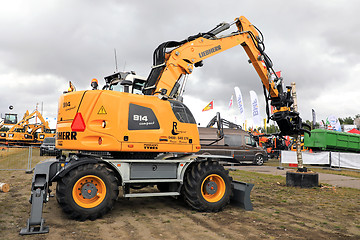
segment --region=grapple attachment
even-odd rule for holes
[[[307,124],[302,122],[302,120],[299,116],[299,113],[294,111],[280,111],[275,113],[274,113],[271,118],[274,121],[276,121],[280,130],[280,135],[285,136],[289,136],[302,135],[306,133],[310,135],[310,126]]]

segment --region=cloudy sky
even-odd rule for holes
[[[3,2],[0,9],[0,114],[9,113],[9,104],[14,106],[13,112],[22,116],[26,110],[33,111],[38,103],[43,103],[43,115],[52,121],[57,116],[57,101],[62,92],[68,88],[68,81],[71,80],[79,90],[90,89],[91,78],[97,78],[102,87],[104,77],[113,73],[115,69],[114,50],[116,48],[119,70],[134,71],[139,75],[147,77],[151,68],[153,51],[160,43],[170,40],[182,40],[191,35],[208,31],[221,22],[231,22],[235,18],[243,15],[261,30],[265,38],[266,51],[272,60],[276,71],[281,71],[286,85],[296,81],[300,114],[304,120],[311,119],[311,109],[315,109],[318,119],[324,119],[329,115],[335,115],[339,117],[353,117],[360,112],[359,104],[360,66],[359,60],[360,50],[360,21],[359,17],[360,1],[354,0],[295,0],[291,1],[279,0],[271,0],[245,1],[241,0],[221,1],[208,0],[192,1],[153,1],[69,0],[43,0],[23,1],[14,0]],[[240,88],[245,102],[245,116],[250,119],[250,90],[254,90],[259,97],[261,114],[265,118],[265,104],[260,80],[252,66],[247,63],[248,59],[242,47],[238,46],[206,60],[202,68],[197,68],[189,77],[184,100],[200,123],[204,126],[217,111],[233,122],[238,112],[236,108],[228,109],[229,101],[236,85]],[[215,103],[215,110],[204,113],[200,112],[213,99]]]

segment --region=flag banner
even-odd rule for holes
[[[229,104],[229,110],[232,106],[233,102],[233,96],[232,94]]]
[[[327,119],[327,123],[329,124],[328,127],[329,130],[333,130],[341,132],[341,126],[338,118],[333,115],[329,115]]]
[[[242,97],[241,91],[240,91],[239,87],[235,87],[234,89],[235,91],[237,102],[240,112],[240,123],[243,123],[245,120],[244,107]]]
[[[316,110],[312,109],[312,129],[315,129],[316,121],[316,116],[315,111]]]
[[[276,75],[279,79],[281,76],[281,71],[277,71],[279,72],[276,72]]]
[[[261,122],[259,106],[257,94],[256,95],[255,91],[251,90],[250,93],[251,103],[252,109],[252,113],[253,123],[255,127],[259,127],[261,126]]]
[[[202,112],[207,111],[213,109],[213,105],[214,103],[213,102],[215,101],[211,101],[202,111]]]

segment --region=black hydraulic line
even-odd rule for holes
[[[269,101],[267,94],[265,85],[263,83],[263,89],[265,98],[266,108],[267,119],[267,123],[269,123],[270,118],[269,107],[268,101]]]

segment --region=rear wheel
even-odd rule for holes
[[[185,200],[190,206],[199,211],[215,212],[219,211],[229,203],[231,191],[231,179],[228,175],[228,171],[216,161],[207,161],[205,162],[201,162],[194,165],[192,167],[186,174],[186,178],[184,182],[184,194]]]
[[[70,215],[71,218],[83,221],[87,219],[94,220],[102,216],[106,213],[111,210],[117,198],[119,192],[117,182],[114,173],[110,171],[101,165],[87,164],[78,167],[72,170],[58,182],[56,190],[56,197],[64,212]]]

